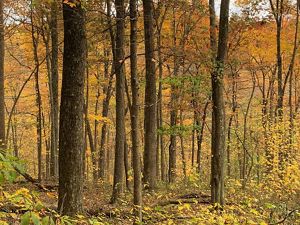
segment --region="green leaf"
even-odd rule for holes
[[[33,220],[34,225],[40,225],[41,224],[40,220],[40,216],[38,214],[34,213],[32,213],[31,216],[32,222]]]
[[[30,223],[31,212],[26,212],[21,218],[21,225],[29,225]]]
[[[275,209],[276,207],[277,206],[270,203],[266,203],[265,206],[267,209]]]
[[[43,218],[42,221],[42,225],[54,225],[55,224],[52,218],[48,216],[47,216]]]

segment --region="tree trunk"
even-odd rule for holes
[[[52,88],[51,103],[52,103],[50,111],[51,115],[51,148],[50,153],[51,151],[50,162],[50,176],[57,176],[58,172],[58,148],[59,114],[59,109],[58,86],[58,29],[57,20],[58,8],[57,1],[52,1],[51,6],[51,19],[50,23],[51,41],[51,50],[52,48],[51,55],[51,90]]]
[[[163,74],[163,63],[162,52],[161,48],[162,48],[161,38],[162,34],[161,33],[165,14],[163,14],[163,17],[160,23],[158,21],[158,16],[156,16],[157,39],[157,45],[158,51],[157,49],[158,61],[159,81],[157,105],[157,126],[158,128],[162,128],[163,122],[163,115],[162,111],[163,99],[162,92],[163,86],[162,82]],[[165,158],[164,145],[163,134],[157,134],[157,154],[160,152],[160,170],[161,179],[162,181],[166,181],[166,171]],[[157,155],[157,160],[159,158]],[[157,162],[158,166],[159,162]],[[159,169],[157,166],[157,170]],[[157,174],[159,174],[158,171]]]
[[[187,166],[185,153],[184,146],[184,139],[182,134],[180,134],[180,143],[181,151],[182,163],[182,167],[185,181],[187,178]],[[180,109],[180,125],[181,127],[185,126],[183,124],[183,111],[184,110]]]
[[[33,14],[33,9],[32,7],[30,16],[31,22],[31,33],[33,48],[33,55],[36,69],[34,74],[35,82],[36,102],[36,106],[38,110],[36,117],[36,121],[37,139],[37,146],[38,166],[38,179],[40,183],[42,179],[42,108],[41,97],[39,83],[39,68],[38,47],[38,40],[39,34],[37,30],[35,28]]]
[[[86,126],[88,138],[90,146],[91,154],[92,165],[93,179],[94,183],[97,179],[97,165],[96,154],[96,150],[94,141],[91,127],[88,117],[86,120]]]
[[[51,61],[50,54],[49,39],[50,33],[45,30],[47,29],[42,29],[42,31],[41,36],[42,36],[45,47],[46,55],[46,62],[48,81],[49,95],[50,115],[49,122],[52,123],[53,119],[53,115],[51,114],[52,100],[52,90],[51,71]],[[45,128],[45,119],[43,113],[42,115],[43,133],[44,133],[46,149],[46,178],[49,178],[50,176],[50,147],[48,143],[48,139]],[[44,27],[44,21],[42,21],[42,27]],[[52,137],[52,130],[51,132],[50,141]]]
[[[205,122],[206,122],[207,111],[210,101],[208,100],[205,105],[204,107],[203,114],[201,120],[201,124],[200,126],[200,122],[198,117],[197,123],[198,129],[201,126],[200,130],[197,130],[197,159],[196,157],[197,163],[197,171],[200,175],[201,169],[201,164],[202,146],[203,138]]]
[[[172,128],[176,128],[177,122],[177,99],[178,99],[176,93],[177,89],[174,84],[171,84],[171,90],[170,111],[170,123],[171,133],[170,137],[169,154],[169,182],[171,183],[175,182],[176,176],[176,138],[177,134],[176,133],[176,129]],[[175,78],[176,79],[179,67],[177,57],[177,47],[176,29],[175,6],[173,6],[173,19],[172,23],[173,37],[173,46],[174,50],[173,54],[173,78]],[[175,130],[175,133],[172,131]]]
[[[140,148],[139,121],[139,109],[140,105],[139,98],[139,88],[137,72],[137,27],[138,11],[137,4],[138,4],[137,0],[130,0],[130,58],[131,84],[132,100],[131,111],[130,109],[131,115],[131,128],[132,146],[132,150],[134,178],[134,203],[135,207],[134,209],[134,213],[136,217],[136,224],[142,221],[142,188],[141,173],[140,152]]]
[[[116,14],[117,18],[116,25],[117,30],[116,33],[116,63],[115,67],[116,77],[116,138],[115,155],[114,174],[113,191],[111,199],[111,203],[116,202],[122,192],[122,185],[124,178],[124,157],[125,135],[125,85],[124,64],[123,59],[124,61],[124,47],[125,17],[124,0],[116,0],[115,2]]]
[[[129,149],[126,137],[126,134],[125,136],[124,153],[124,161],[125,177],[125,182],[127,190],[131,192],[130,183],[129,174],[130,166],[131,166],[129,162]]]
[[[5,103],[4,94],[5,96],[4,89],[4,57],[5,53],[4,46],[5,42],[4,37],[4,20],[3,16],[4,12],[4,1],[0,1],[0,150],[4,150],[3,152],[5,153],[5,107]]]
[[[109,63],[105,63],[104,68],[106,78],[109,78],[109,83],[107,88],[103,88],[103,93],[105,93],[106,97],[103,101],[102,116],[104,117],[108,117],[110,98],[111,98],[112,90],[113,75],[115,71],[116,65],[116,55],[115,40],[111,18],[111,4],[110,0],[106,0],[107,14],[110,38],[112,55],[113,59],[113,62],[111,70],[111,74],[112,75],[108,76],[108,71]],[[109,162],[109,157],[106,161],[105,156],[107,155],[105,154],[107,149],[105,144],[107,133],[107,125],[103,124],[101,132],[100,148],[99,155],[99,172],[98,176],[103,180],[105,177],[105,169],[106,167],[105,162]],[[105,52],[105,54],[108,58],[109,56],[109,51]]]
[[[58,211],[63,214],[70,215],[74,215],[82,212],[83,184],[83,179],[84,129],[84,84],[86,64],[86,44],[85,25],[84,12],[79,0],[76,5],[71,7],[69,1],[64,1],[63,6],[64,32],[63,74],[61,99],[59,137],[59,170]]]
[[[232,124],[236,115],[237,101],[236,103],[237,93],[237,85],[236,74],[237,73],[233,72],[232,77],[232,93],[231,98],[232,100],[231,113],[228,124],[227,139],[227,146],[226,150],[227,160],[227,176],[230,177],[231,175],[231,144],[232,146],[231,139],[231,134]]]
[[[156,126],[156,80],[155,72],[154,51],[154,46],[153,15],[153,0],[143,0],[144,18],[144,25],[145,47],[146,73],[145,101],[144,120],[145,133],[144,166],[144,181],[148,186],[149,190],[155,188],[156,184],[156,137],[157,133]]]
[[[217,53],[216,62],[214,66],[214,70],[211,77],[212,83],[212,132],[211,143],[212,147],[211,164],[211,195],[212,203],[224,204],[224,163],[225,141],[225,109],[223,89],[223,71],[226,53],[227,52],[228,32],[229,4],[230,0],[221,0],[220,16],[219,27],[219,35],[218,48]]]

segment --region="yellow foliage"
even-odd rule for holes
[[[100,115],[89,114],[88,117],[90,119],[95,120],[101,123],[113,124],[112,123],[112,122],[108,117],[104,117]]]

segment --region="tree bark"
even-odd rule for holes
[[[57,20],[58,8],[57,1],[52,1],[51,6],[51,19],[50,23],[51,41],[51,82],[51,91],[52,95],[50,96],[52,105],[50,110],[51,116],[51,139],[50,173],[51,176],[57,176],[58,172],[58,148],[59,114],[59,108],[58,85],[58,29]]]
[[[143,0],[144,18],[144,25],[145,47],[146,74],[145,100],[144,121],[145,132],[144,163],[144,181],[148,186],[149,189],[154,189],[156,185],[156,134],[157,136],[156,123],[156,86],[155,64],[154,59],[154,42],[153,19],[153,0]]]
[[[103,92],[106,96],[107,97],[103,100],[102,115],[104,117],[108,117],[110,99],[112,94],[112,88],[113,76],[115,71],[116,63],[116,56],[115,39],[113,30],[112,26],[111,15],[111,4],[110,0],[106,0],[107,14],[109,30],[111,46],[113,61],[111,69],[111,75],[108,77],[108,63],[105,63],[104,68],[106,78],[110,78],[109,79],[109,83],[107,88],[103,88]],[[103,124],[101,132],[100,148],[99,155],[99,172],[98,176],[103,180],[105,177],[105,169],[106,167],[105,162],[109,162],[109,159],[105,159],[106,154],[105,154],[107,149],[105,143],[107,135],[107,125]],[[108,58],[109,54],[109,51],[105,52],[105,54]],[[108,156],[108,151],[107,154]]]
[[[5,103],[4,94],[5,96],[4,89],[4,59],[5,53],[4,46],[5,42],[4,37],[4,10],[4,1],[0,1],[0,150],[3,150],[3,153],[5,153],[5,107]]]
[[[232,91],[231,98],[232,100],[231,113],[228,124],[227,137],[227,146],[226,150],[227,160],[227,176],[230,177],[231,175],[231,135],[231,131],[233,122],[236,115],[237,103],[236,98],[237,100],[237,82],[236,78],[237,76],[235,71],[233,71],[232,76]]]
[[[224,204],[224,163],[225,141],[225,109],[223,89],[223,71],[226,53],[227,53],[228,31],[229,6],[230,0],[221,0],[220,16],[219,27],[219,37],[216,61],[214,66],[214,70],[211,77],[212,85],[212,131],[211,144],[212,148],[211,163],[211,197],[212,203]]]
[[[83,184],[83,173],[84,135],[84,90],[86,62],[86,44],[85,25],[84,12],[80,1],[76,1],[75,6],[71,7],[69,1],[64,1],[63,6],[64,34],[63,76],[61,98],[59,136],[59,174],[58,209],[60,213],[68,215],[74,215],[82,212]]]
[[[124,179],[124,157],[125,135],[125,85],[124,62],[123,64],[124,56],[124,47],[125,17],[124,0],[116,0],[115,2],[116,14],[117,18],[116,25],[116,63],[115,67],[116,77],[116,138],[115,155],[114,174],[113,191],[111,199],[111,203],[116,202],[123,190],[122,187],[122,183]]]
[[[38,168],[38,179],[40,183],[42,179],[42,103],[39,84],[39,68],[38,47],[38,40],[39,34],[37,30],[35,28],[33,14],[33,8],[31,8],[31,12],[30,16],[31,22],[31,33],[33,48],[33,53],[34,61],[36,68],[34,75],[35,81],[36,102],[36,106],[38,110],[36,117],[36,121],[37,141],[37,148]]]
[[[197,118],[197,125],[199,129],[200,125],[201,127],[200,130],[197,130],[197,158],[196,156],[197,164],[197,171],[200,175],[201,169],[201,163],[202,147],[204,131],[205,124],[207,115],[207,111],[210,101],[211,100],[208,100],[205,105],[204,108],[201,120],[201,125],[200,124],[200,118]]]
[[[157,98],[157,126],[158,128],[162,128],[163,122],[163,111],[162,113],[163,101],[162,91],[163,87],[162,81],[163,75],[163,68],[162,47],[162,27],[165,19],[166,13],[166,9],[162,15],[160,9],[163,4],[161,0],[158,4],[160,5],[157,8],[157,14],[159,14],[155,16],[155,20],[157,32],[157,42],[156,40],[157,48],[158,64],[159,82]],[[167,180],[166,173],[165,156],[164,147],[164,143],[163,134],[157,134],[157,154],[161,153],[160,154],[160,162],[157,162],[157,165],[161,164],[160,165],[160,172],[162,182]],[[161,16],[162,17],[160,22],[158,18]],[[155,157],[158,161],[159,157],[159,156]],[[157,170],[157,175],[160,173]],[[158,165],[157,168],[155,169],[159,170]]]
[[[176,129],[172,128],[176,128],[177,122],[177,92],[176,94],[177,89],[175,85],[171,83],[171,87],[170,114],[170,123],[171,133],[170,137],[169,154],[169,182],[171,183],[175,182],[176,176],[176,142],[177,142],[176,138],[177,134],[176,133]],[[173,56],[173,78],[176,79],[179,67],[178,63],[177,50],[176,26],[176,17],[175,12],[176,14],[175,6],[173,6],[173,19],[172,23],[173,37],[173,49],[174,47]],[[175,130],[174,134],[173,130]]]
[[[130,112],[131,114],[131,130],[132,146],[132,150],[134,178],[134,206],[135,204],[134,212],[137,219],[136,222],[137,224],[142,221],[142,190],[141,171],[140,154],[140,150],[141,146],[140,146],[139,123],[139,109],[140,105],[139,96],[139,86],[137,72],[137,27],[138,11],[137,4],[138,4],[137,0],[130,0],[130,61],[131,81],[132,103]]]

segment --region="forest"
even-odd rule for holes
[[[0,0],[0,225],[72,225],[141,224],[258,225],[300,225],[300,49],[300,0],[71,0]]]

